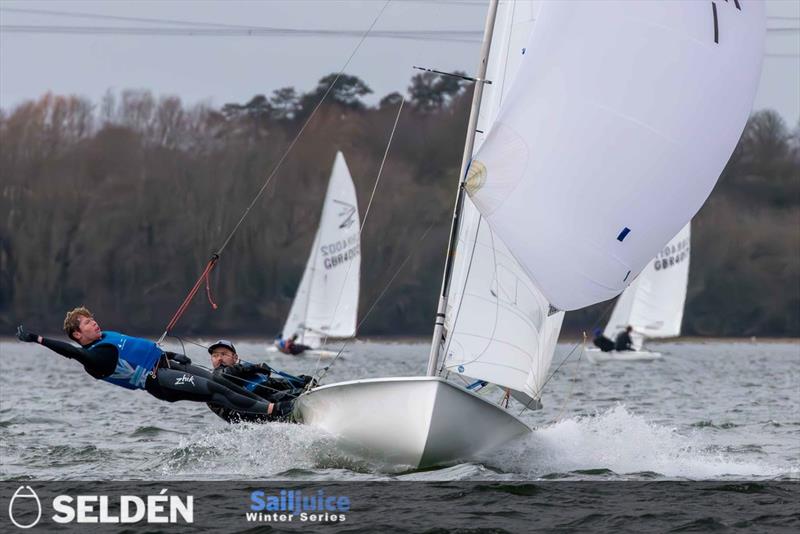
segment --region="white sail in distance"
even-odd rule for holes
[[[560,310],[573,310],[612,298],[627,287],[656,253],[692,218],[709,195],[745,127],[759,81],[765,29],[763,2],[742,0],[735,2],[677,1],[651,2],[573,0],[566,2],[543,2],[521,65],[488,136],[471,164],[466,188],[478,209],[551,304]]]
[[[619,297],[603,334],[614,341],[616,335],[630,325],[633,329],[633,339],[635,350],[640,350],[645,339],[654,338],[674,337],[680,334],[688,283],[691,247],[690,240],[690,224],[687,224],[647,265],[636,280]]]
[[[286,338],[298,333],[300,343],[317,348],[326,337],[346,338],[355,336],[356,332],[360,279],[360,221],[355,188],[343,154],[339,151],[336,156],[324,201],[319,225],[305,269],[282,334]]]
[[[549,304],[501,240],[490,228],[469,198],[465,198],[461,213],[445,321],[444,366],[447,371],[477,378],[521,392],[534,399],[539,399],[555,349],[564,313],[556,313],[548,318]],[[523,0],[515,2],[504,2],[499,5],[488,63],[486,79],[492,82],[484,87],[478,122],[475,149],[479,148],[491,128],[501,104],[521,63],[526,43],[535,23],[536,1]]]

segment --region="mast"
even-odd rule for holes
[[[477,84],[474,90],[459,178],[459,186],[451,226],[451,230],[446,258],[443,278],[426,375],[435,376],[438,365],[440,343],[442,335],[449,290],[449,285],[459,227],[459,217],[463,206],[464,188],[464,182],[472,155],[483,90],[498,4],[498,0],[490,0],[489,6],[481,49],[477,75]]]

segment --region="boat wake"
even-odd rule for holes
[[[375,471],[375,467],[358,458],[351,457],[338,449],[332,437],[316,429],[307,426],[294,424],[272,423],[267,425],[251,424],[236,424],[182,438],[176,447],[164,452],[156,462],[161,476],[166,478],[227,479],[331,479],[356,478]],[[369,479],[375,479],[375,475],[368,475]]]
[[[269,425],[247,424],[233,425],[182,437],[177,446],[162,452],[149,467],[166,479],[188,479],[359,480],[399,479],[404,480],[550,480],[766,479],[785,477],[796,478],[800,472],[798,466],[774,465],[753,457],[764,455],[741,444],[722,443],[712,427],[690,427],[684,431],[650,422],[644,417],[630,412],[622,405],[601,413],[568,419],[537,429],[531,434],[472,462],[440,468],[409,471],[407,466],[387,466],[350,455],[337,446],[334,438],[320,430],[304,425],[274,423]]]
[[[714,443],[713,435],[696,428],[684,433],[674,428],[648,422],[644,417],[631,413],[622,405],[602,413],[564,420],[536,430],[531,434],[494,452],[484,460],[485,466],[528,479],[635,479],[674,478],[700,480],[723,478],[771,478],[796,471],[798,467],[780,466],[754,461],[752,452],[744,459],[731,444]]]

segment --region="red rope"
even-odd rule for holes
[[[206,284],[206,292],[208,300],[211,305],[212,309],[217,310],[218,306],[214,301],[212,297],[209,278],[210,274],[210,270],[207,274],[206,272],[205,280]]]
[[[209,275],[219,259],[218,255],[214,254],[199,277],[183,302],[173,316],[166,328],[165,334],[171,331],[186,310],[204,281],[206,286],[207,295],[213,309],[217,309],[217,304],[212,300],[210,290]]]

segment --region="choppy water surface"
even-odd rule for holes
[[[0,479],[133,479],[448,480],[517,480],[798,479],[800,472],[800,345],[796,343],[706,342],[665,343],[652,346],[666,354],[663,360],[649,363],[621,362],[593,365],[584,358],[566,363],[547,386],[543,410],[524,413],[523,418],[537,429],[530,435],[476,461],[433,470],[410,472],[377,465],[339,452],[330,436],[299,424],[226,425],[203,405],[186,402],[165,404],[143,392],[131,392],[90,378],[79,365],[36,345],[4,340],[0,347]],[[422,343],[355,342],[329,372],[324,383],[363,377],[415,375],[423,373],[429,347]],[[310,373],[317,361],[266,353],[259,342],[237,342],[240,355],[252,361],[264,361],[290,372]],[[198,364],[210,365],[206,352],[189,344],[188,353]],[[554,361],[559,362],[573,347],[561,344]]]

